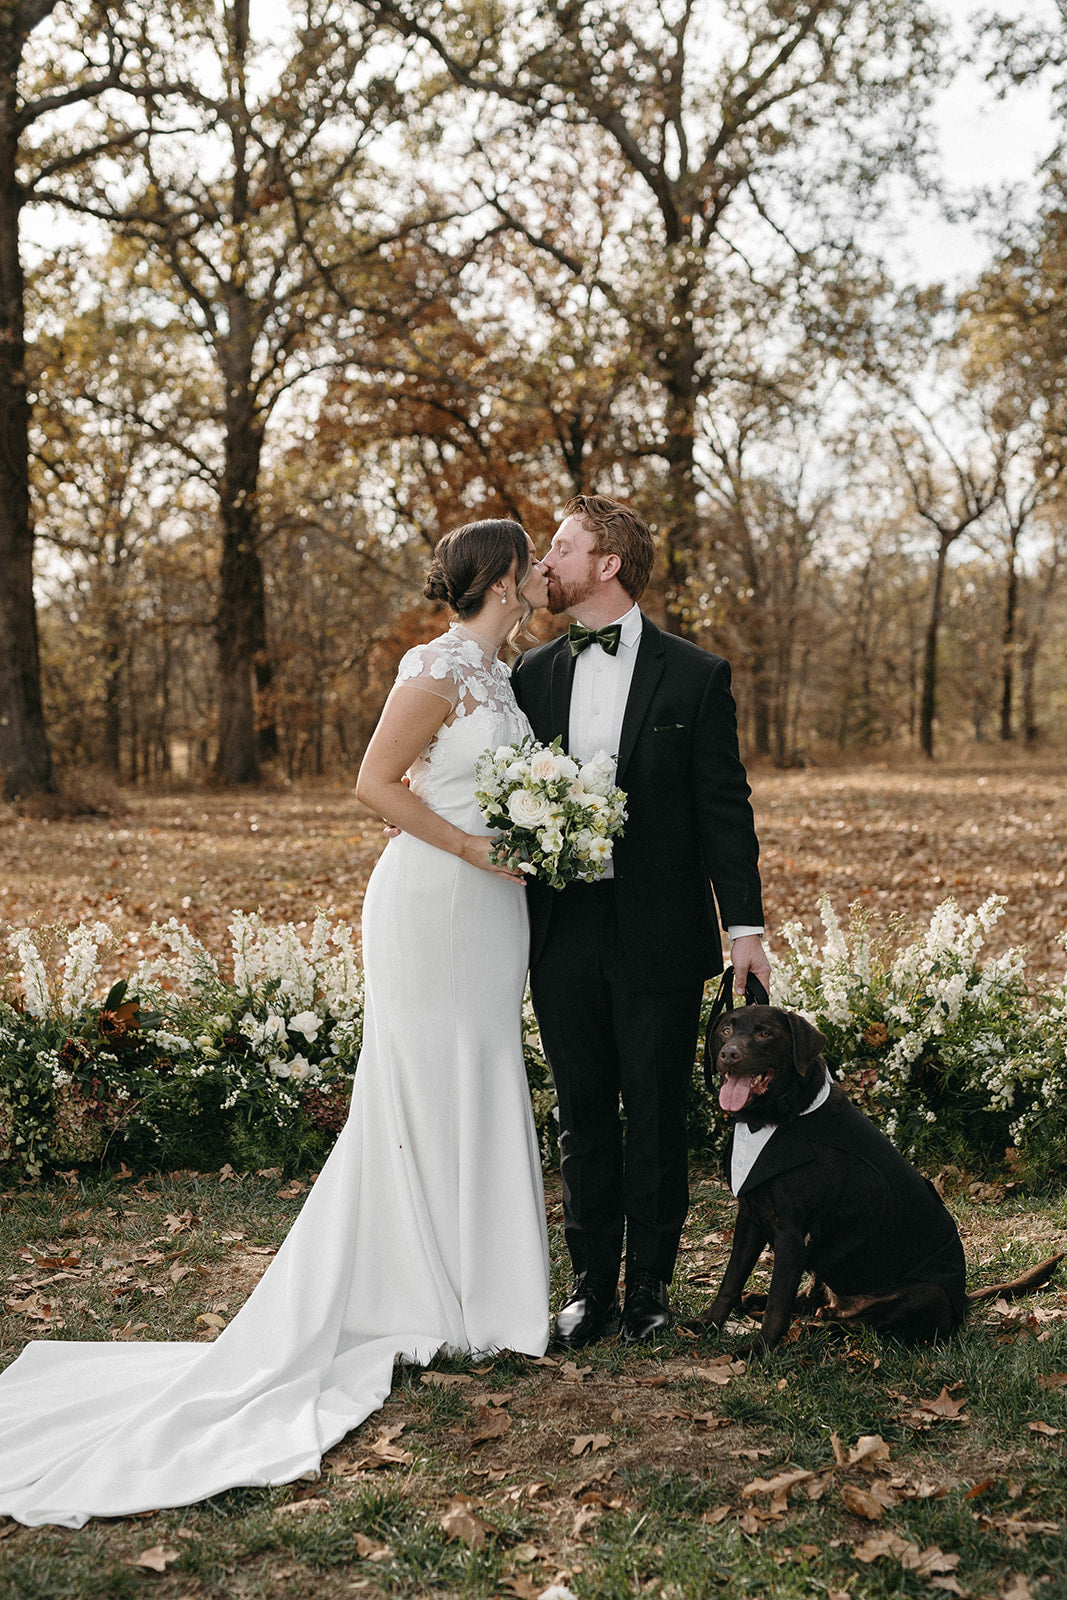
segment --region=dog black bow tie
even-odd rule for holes
[[[570,624],[568,635],[571,654],[576,657],[593,643],[599,644],[609,656],[615,656],[619,646],[621,631],[621,625],[617,623],[605,626],[598,629],[592,629],[575,622]]]

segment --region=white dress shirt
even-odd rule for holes
[[[643,626],[643,619],[638,605],[634,604],[619,620],[620,638],[616,654],[612,657],[597,643],[591,644],[576,658],[569,715],[568,750],[575,759],[584,764],[602,750],[617,761],[625,710],[634,672]],[[743,935],[764,933],[762,926],[730,926],[727,931],[731,941]],[[613,863],[609,861],[602,878],[613,877]]]

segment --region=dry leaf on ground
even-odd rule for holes
[[[453,1497],[440,1519],[440,1524],[449,1539],[462,1541],[474,1550],[482,1547],[490,1534],[496,1531],[492,1526],[476,1514],[473,1504],[467,1496],[461,1494]]]
[[[161,1573],[165,1572],[168,1566],[180,1558],[181,1551],[161,1545],[157,1545],[143,1551],[129,1564]]]

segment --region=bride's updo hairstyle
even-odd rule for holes
[[[493,583],[506,576],[516,558],[516,584],[521,588],[530,570],[531,560],[525,531],[518,522],[510,520],[483,520],[464,525],[445,534],[436,545],[423,592],[428,599],[448,605],[462,622],[468,620],[480,610]],[[528,606],[523,624],[531,612]]]

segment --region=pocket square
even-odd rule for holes
[[[654,725],[651,732],[684,731],[686,725],[677,723],[669,724]]]

